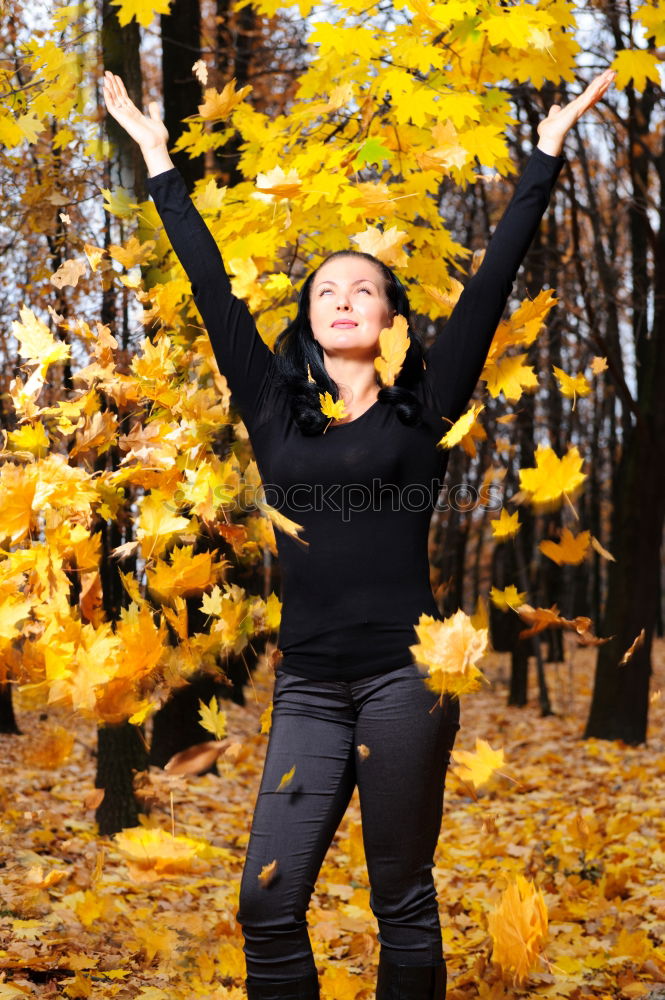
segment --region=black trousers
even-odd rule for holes
[[[426,685],[415,662],[392,671],[352,681],[315,681],[277,670],[269,742],[248,845],[236,917],[242,926],[247,972],[254,980],[283,981],[306,975],[316,969],[307,928],[306,913],[321,864],[358,783],[363,840],[370,885],[370,905],[378,923],[380,949],[390,961],[414,965],[436,964],[442,957],[442,941],[432,867],[441,825],[445,776],[459,724],[459,700],[444,698],[442,706]],[[257,876],[276,859],[276,874],[266,886]],[[289,786],[278,793],[279,780],[295,765],[295,774]],[[367,747],[370,753],[363,760],[358,745]]]

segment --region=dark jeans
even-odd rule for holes
[[[370,905],[378,922],[381,950],[390,961],[416,965],[436,964],[442,957],[442,941],[432,867],[441,825],[445,776],[459,724],[459,700],[447,698],[437,705],[437,695],[427,687],[415,662],[389,672],[351,681],[315,681],[277,670],[273,698],[272,721],[263,774],[257,799],[240,890],[237,920],[242,926],[247,972],[254,980],[279,981],[301,977],[316,969],[307,928],[306,913],[320,867],[358,783],[363,839],[370,886]],[[259,872],[276,859],[276,875],[266,887],[258,880]],[[281,777],[295,765],[295,775],[286,789],[276,792]],[[357,748],[364,743],[370,754],[363,760]]]

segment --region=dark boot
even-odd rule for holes
[[[245,981],[248,1000],[320,1000],[318,973],[314,971],[307,975],[293,980],[272,983],[253,979],[248,975]]]
[[[436,965],[416,966],[392,963],[380,954],[377,979],[376,1000],[445,1000],[447,978],[445,960]]]

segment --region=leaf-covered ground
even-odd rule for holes
[[[522,711],[504,706],[508,657],[493,653],[483,668],[493,686],[462,700],[462,727],[456,748],[474,750],[477,735],[505,750],[505,769],[518,783],[498,776],[475,799],[451,772],[435,870],[449,974],[449,1000],[543,997],[582,1000],[665,996],[665,885],[665,777],[664,698],[657,696],[665,678],[665,642],[657,642],[648,746],[637,748],[580,738],[590,696],[594,651],[569,649],[574,665],[546,668],[557,716],[541,719],[535,703]],[[52,711],[47,719],[19,704],[20,737],[1,736],[2,874],[0,893],[0,1000],[27,996],[112,997],[151,1000],[242,1000],[245,970],[241,933],[234,916],[245,848],[267,740],[259,731],[259,717],[271,701],[273,675],[263,662],[247,689],[247,707],[227,705],[229,735],[243,744],[236,761],[220,760],[220,776],[168,779],[160,771],[149,772],[153,808],[145,824],[183,839],[162,847],[154,862],[121,852],[117,842],[95,836],[92,804],[95,728]],[[373,999],[378,947],[362,847],[357,790],[323,865],[309,911],[310,932],[325,1000]],[[491,961],[487,917],[516,873],[524,874],[542,888],[550,915],[546,948],[523,989],[512,986]],[[66,762],[49,767],[68,747],[60,726],[76,735]]]

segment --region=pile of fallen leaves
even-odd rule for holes
[[[665,751],[663,699],[657,696],[665,675],[665,642],[657,641],[648,745],[639,748],[580,738],[588,708],[594,651],[574,648],[570,639],[566,665],[546,667],[556,715],[542,720],[535,704],[523,710],[505,707],[509,657],[491,653],[482,666],[491,686],[462,699],[462,724],[449,777],[435,869],[449,979],[448,1000],[506,1000],[510,997],[570,998],[576,1000],[664,997],[665,985]],[[94,727],[56,711],[45,717],[17,706],[23,736],[0,736],[4,766],[0,790],[3,824],[0,899],[0,1000],[36,997],[242,1000],[245,969],[241,930],[235,919],[244,854],[268,736],[263,732],[269,717],[274,674],[264,658],[247,689],[247,706],[225,705],[230,748],[218,758],[219,776],[175,777],[154,769],[140,778],[140,793],[151,808],[143,826],[109,839],[96,836],[94,820]],[[363,851],[357,790],[323,864],[309,911],[310,933],[324,1000],[373,999],[378,947]]]

